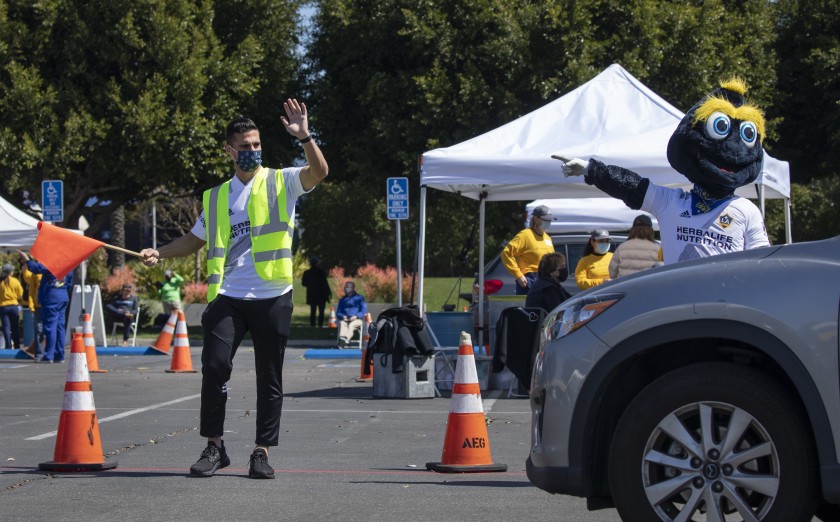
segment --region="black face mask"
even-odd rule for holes
[[[568,277],[568,269],[566,268],[560,268],[559,271],[558,278],[561,282],[565,281]]]

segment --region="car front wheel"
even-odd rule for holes
[[[704,363],[676,370],[659,378],[644,389],[630,404],[618,423],[610,448],[609,481],[614,501],[623,521],[694,520],[719,521],[729,520],[794,522],[810,520],[816,507],[817,489],[815,451],[806,418],[785,390],[764,374],[749,368],[723,363]]]

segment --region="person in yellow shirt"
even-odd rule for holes
[[[5,264],[2,268],[2,272],[0,276],[0,319],[2,319],[2,326],[6,349],[20,349],[19,320],[20,322],[20,304],[23,294],[23,288],[18,279],[13,276],[14,267],[10,264]]]
[[[28,270],[25,257],[20,255],[19,260],[19,268],[21,275],[21,282],[24,287],[24,296],[22,305],[27,307],[32,312],[34,331],[34,352],[36,360],[43,356],[44,349],[43,346],[44,337],[43,326],[41,319],[41,307],[38,298],[38,292],[40,283],[42,278],[42,274],[36,274]]]
[[[578,263],[575,272],[575,276],[578,287],[582,290],[588,289],[610,280],[609,269],[609,265],[613,255],[610,251],[611,242],[611,238],[607,230],[600,229],[592,232],[590,239],[584,249],[583,256]]]
[[[555,253],[553,242],[547,231],[552,218],[550,210],[547,206],[540,205],[535,208],[529,223],[529,227],[519,232],[508,244],[503,250],[501,256],[502,263],[515,279],[515,295],[527,295],[531,285],[537,280],[539,262],[545,254]]]

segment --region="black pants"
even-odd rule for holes
[[[223,433],[228,382],[232,372],[234,356],[245,334],[250,331],[254,346],[257,392],[256,436],[255,444],[265,446],[276,446],[278,442],[279,424],[283,402],[282,373],[286,343],[289,335],[292,310],[292,291],[272,299],[251,300],[237,299],[219,295],[209,304],[202,317],[204,344],[202,352],[202,386],[201,393],[200,434],[205,437],[221,437]]]
[[[321,303],[319,304],[310,304],[310,325],[314,327],[316,324],[316,308],[318,312],[318,321],[317,326],[324,326],[324,321],[325,303]]]
[[[115,323],[121,323],[123,328],[123,340],[126,341],[129,339],[131,331],[131,327],[134,321],[134,317],[127,317],[123,314],[118,314],[112,313],[111,316]]]

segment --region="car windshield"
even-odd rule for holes
[[[570,272],[573,273],[583,255],[583,251],[585,246],[584,244],[566,244],[567,256],[567,267],[569,267]]]

